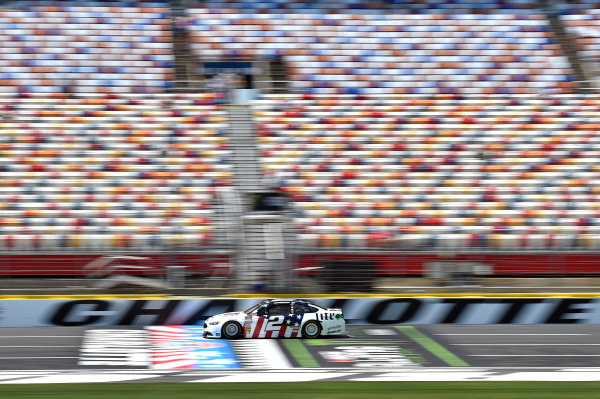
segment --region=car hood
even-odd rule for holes
[[[247,315],[243,312],[226,312],[228,313],[223,313],[212,316],[208,319],[217,320],[225,320],[238,319],[242,317],[245,317]]]

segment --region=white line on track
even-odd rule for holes
[[[562,334],[558,333],[546,334],[532,334],[516,333],[512,334],[508,333],[480,333],[482,334],[476,333],[437,333],[433,335],[446,336],[589,336],[593,334],[579,333],[566,333]]]
[[[544,355],[534,354],[475,354],[471,355],[466,355],[472,357],[600,357],[600,354],[577,354],[573,355],[553,354]]]
[[[23,356],[19,357],[0,357],[0,360],[21,360],[40,359],[79,359],[79,357],[75,356]]]
[[[0,335],[0,339],[5,338],[82,338],[82,336],[81,335],[71,336],[65,336],[45,335],[30,336],[20,335]]]
[[[0,348],[80,348],[79,344],[78,346],[72,345],[6,345],[4,346],[0,345]]]
[[[288,382],[290,378],[311,381],[322,380],[324,375],[346,374],[339,379],[347,380],[378,381],[471,381],[475,379],[483,381],[600,381],[600,368],[595,367],[589,368],[584,367],[576,368],[533,367],[526,370],[506,367],[483,368],[469,367],[451,368],[393,369],[376,371],[371,369],[350,370],[346,369],[313,368],[305,370],[295,369],[267,371],[269,382]],[[196,370],[179,370],[175,372],[171,370],[133,370],[129,369],[95,370],[72,369],[66,370],[0,371],[0,384],[72,383],[97,382],[115,382],[152,381],[156,378],[163,380],[175,375],[179,382],[210,382],[221,379],[232,381],[260,381],[266,371],[247,370],[200,371]]]
[[[449,345],[458,346],[600,346],[600,343],[589,343],[585,344],[575,343],[529,343],[531,344],[525,343],[457,343]]]

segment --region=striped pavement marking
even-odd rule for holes
[[[351,370],[340,368],[314,369],[260,370],[225,370],[221,371],[185,370],[181,371],[157,370],[98,370],[34,371],[14,371],[0,372],[0,384],[40,384],[122,382],[177,382],[196,383],[271,382],[318,381],[328,380],[343,381],[426,381],[431,382],[454,381],[567,381],[575,382],[600,381],[600,368],[531,368],[526,370],[499,368],[460,368],[410,368],[381,371],[374,369]]]
[[[421,332],[416,327],[410,326],[395,326],[395,328],[404,333],[408,337],[419,344],[425,349],[442,360],[450,366],[455,367],[466,367],[470,365],[464,361],[434,340]]]
[[[275,340],[260,339],[262,340],[242,340],[230,341],[240,362],[244,368],[263,369],[288,369],[293,367],[287,358],[282,352]]]

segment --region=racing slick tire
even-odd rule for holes
[[[234,321],[228,321],[223,325],[221,333],[222,338],[229,339],[237,339],[242,338],[242,336],[243,332],[242,327],[238,322]]]
[[[303,325],[302,330],[302,336],[303,338],[312,339],[317,338],[321,335],[322,329],[322,328],[321,324],[316,321],[312,320],[309,320]]]

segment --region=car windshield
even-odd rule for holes
[[[257,304],[255,305],[250,308],[246,310],[245,311],[246,315],[247,314],[251,313],[258,309],[261,305],[262,304]]]

